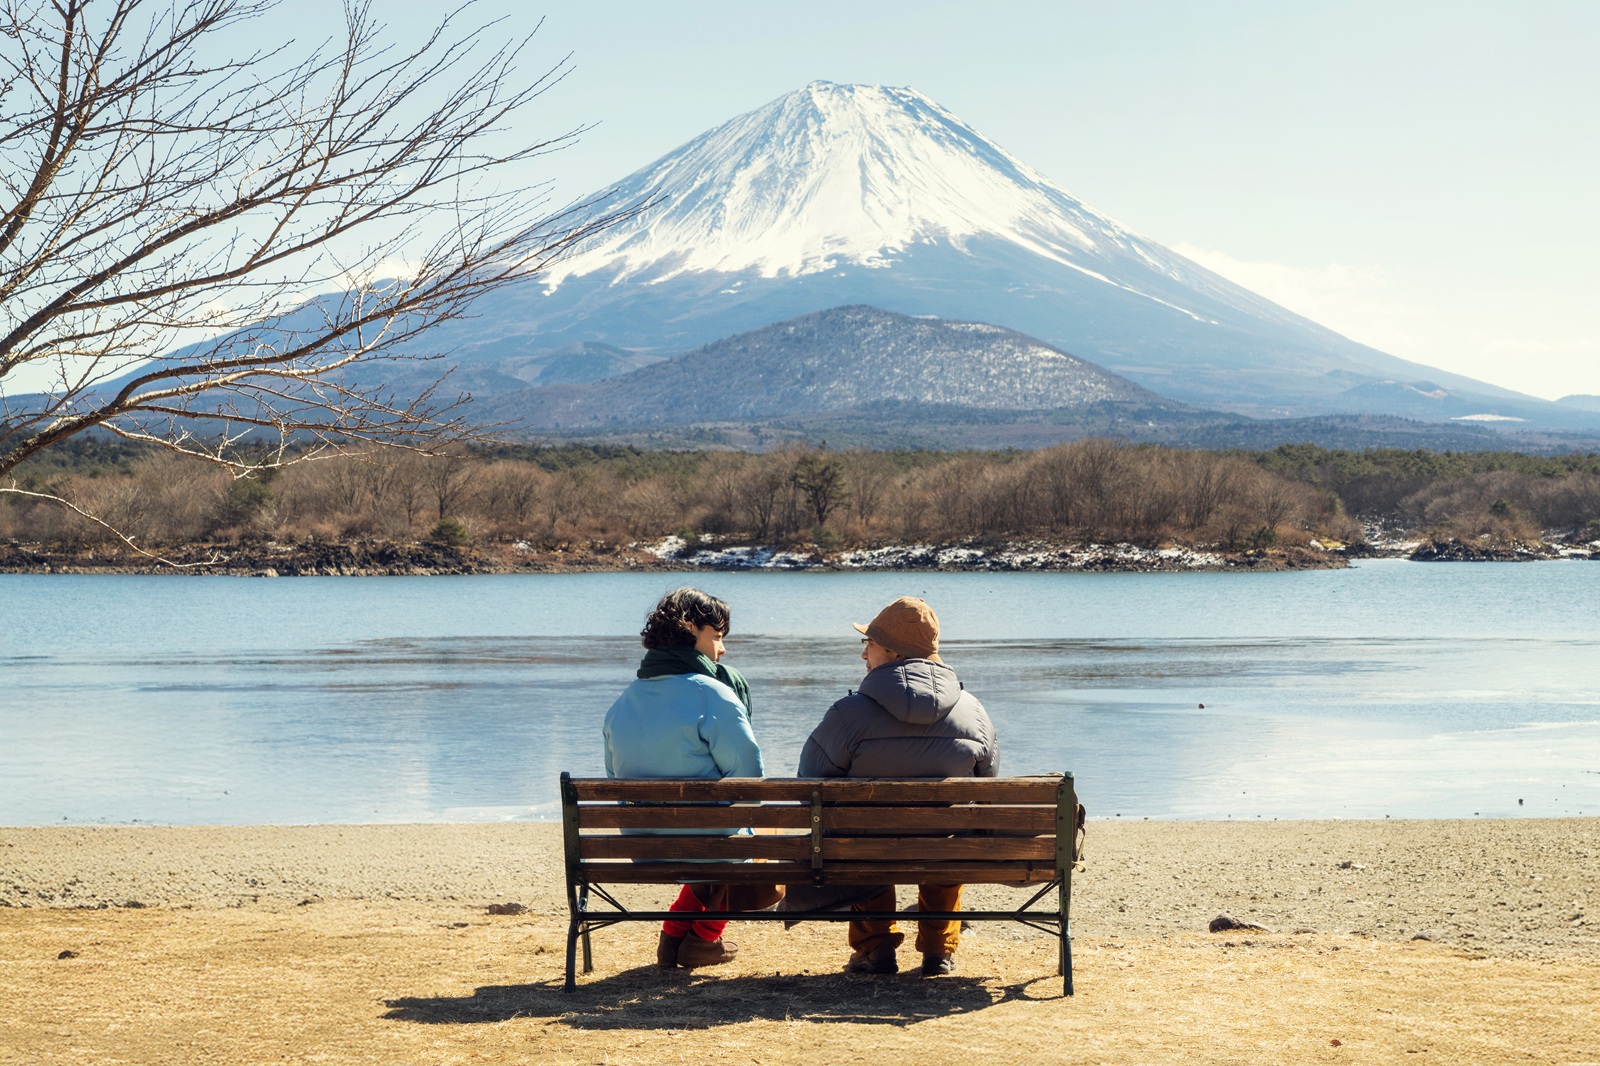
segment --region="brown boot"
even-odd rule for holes
[[[678,965],[678,953],[686,937],[673,937],[662,931],[659,936],[657,951],[657,966],[663,969],[675,969]]]
[[[847,972],[870,974],[894,974],[899,971],[896,956],[896,943],[892,940],[884,940],[871,953],[853,952],[846,965]]]
[[[685,938],[678,951],[676,959],[677,965],[687,968],[695,968],[721,964],[731,961],[737,954],[737,946],[723,938],[713,941],[707,941],[692,933]]]

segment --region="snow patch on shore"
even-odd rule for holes
[[[662,559],[708,569],[936,570],[1009,571],[1096,569],[1144,569],[1175,570],[1220,568],[1228,564],[1223,554],[1176,547],[1150,549],[1124,543],[1107,545],[1093,544],[1068,548],[1040,543],[1020,543],[990,550],[972,546],[896,545],[831,553],[819,551],[780,551],[771,547],[691,547],[681,537],[672,536],[644,549]]]

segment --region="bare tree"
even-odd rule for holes
[[[436,506],[437,519],[441,521],[454,516],[474,490],[478,470],[466,457],[450,455],[440,455],[432,458],[424,468],[423,479],[429,496]]]
[[[577,240],[620,217],[587,218],[582,207],[550,215],[544,186],[501,187],[525,161],[569,144],[581,129],[535,143],[498,146],[508,127],[525,122],[530,104],[568,72],[567,58],[527,81],[516,70],[530,43],[493,24],[457,31],[464,6],[409,52],[387,44],[369,2],[346,0],[344,33],[302,59],[270,45],[240,56],[240,39],[258,40],[272,0],[0,0],[0,479],[33,454],[88,430],[103,431],[209,460],[240,476],[363,443],[396,443],[426,451],[472,434],[456,396],[434,383],[410,392],[390,389],[382,361],[438,357],[412,344],[424,331],[464,313],[475,296],[537,273]],[[37,496],[12,481],[0,490]]]

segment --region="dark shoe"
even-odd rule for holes
[[[947,975],[953,972],[954,968],[953,955],[927,953],[923,955],[921,974],[925,977]]]
[[[895,955],[895,944],[887,942],[879,945],[869,955],[858,951],[852,953],[846,968],[848,972],[870,974],[894,974],[898,972],[898,966]]]
[[[737,946],[721,938],[715,941],[707,941],[700,937],[691,933],[683,941],[678,951],[676,959],[677,965],[687,968],[695,968],[721,964],[731,961],[737,954]]]
[[[678,954],[686,937],[673,937],[662,931],[658,940],[657,957],[657,965],[664,969],[675,969],[678,965]]]

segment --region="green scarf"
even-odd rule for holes
[[[636,674],[641,679],[670,675],[697,673],[714,678],[731,688],[743,705],[748,717],[754,717],[749,684],[740,672],[723,664],[714,662],[691,646],[665,649],[648,649]]]

